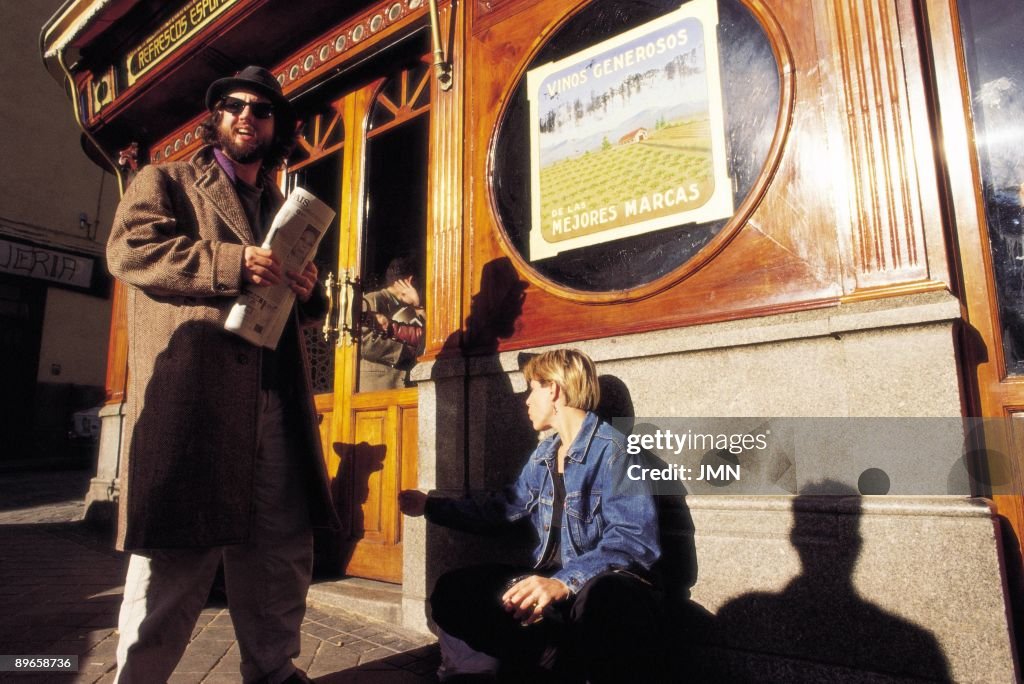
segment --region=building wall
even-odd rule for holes
[[[883,673],[961,681],[1014,681],[1014,656],[997,527],[989,505],[971,497],[967,482],[948,477],[963,441],[939,442],[931,463],[903,463],[891,456],[880,460],[867,444],[851,446],[853,464],[840,463],[829,449],[795,452],[793,491],[812,492],[821,484],[850,496],[787,495],[780,487],[769,497],[765,488],[718,495],[668,494],[661,496],[663,549],[680,651],[689,653],[712,681],[815,681],[844,677],[843,681],[896,681]],[[614,389],[612,413],[633,418],[693,417],[708,420],[729,416],[936,419],[961,417],[961,393],[954,342],[960,303],[946,292],[840,305],[835,308],[573,343],[594,357],[605,388]],[[512,479],[537,439],[526,421],[520,352],[507,352],[461,364],[439,361],[415,369],[420,381],[420,488],[462,497],[466,482],[477,497]],[[425,600],[438,576],[450,568],[475,562],[523,560],[523,548],[406,519],[404,622],[425,629],[430,617]],[[890,474],[894,490],[888,497],[861,497],[857,476],[866,464],[880,467]],[[464,375],[470,375],[465,398],[461,390]],[[467,441],[458,425],[468,422]]]
[[[3,72],[13,77],[5,79],[0,107],[0,144],[9,163],[0,166],[0,214],[5,222],[18,221],[59,233],[67,238],[67,247],[88,248],[89,244],[80,240],[86,235],[79,228],[80,213],[85,213],[95,222],[98,202],[100,206],[98,230],[93,245],[103,245],[117,199],[116,183],[82,153],[79,130],[73,118],[69,98],[43,68],[38,41],[40,28],[64,2],[60,0],[42,0],[26,3],[3,0],[0,4],[0,19],[3,23],[5,47],[0,56]],[[102,367],[104,359],[99,359],[95,365]]]
[[[106,270],[102,260],[103,246],[117,201],[117,187],[114,178],[92,163],[82,151],[79,130],[70,112],[70,101],[42,66],[38,41],[40,27],[64,2],[57,0],[24,3],[3,0],[0,4],[0,21],[4,25],[4,45],[0,60],[5,78],[0,106],[0,144],[6,163],[0,165],[0,236],[50,249],[99,257],[95,267]],[[55,287],[45,281],[35,281],[47,287],[33,401],[33,418],[30,430],[26,448],[17,460],[23,465],[55,460],[70,463],[87,462],[95,445],[87,440],[71,445],[67,437],[72,412],[102,403],[111,308],[109,291],[101,296]],[[83,214],[88,230],[81,226]]]
[[[86,294],[53,288],[48,294],[44,325],[44,337],[40,349],[38,381],[102,387],[107,354],[106,343],[110,327],[109,314],[110,300],[101,300]]]

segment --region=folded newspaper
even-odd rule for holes
[[[334,219],[335,211],[306,190],[296,187],[276,215],[262,247],[272,250],[281,263],[283,272],[301,272],[315,255],[320,241]],[[295,295],[289,287],[287,279],[269,287],[246,284],[229,313],[224,328],[239,335],[253,344],[272,349],[276,348],[294,303]]]

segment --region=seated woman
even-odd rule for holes
[[[626,453],[624,436],[594,414],[601,394],[593,361],[580,351],[560,349],[534,356],[522,370],[530,385],[526,406],[534,429],[555,431],[531,455],[514,483],[485,502],[435,497],[411,489],[399,493],[400,509],[409,516],[425,515],[433,523],[469,531],[487,531],[528,517],[538,537],[532,569],[493,564],[454,570],[439,578],[431,599],[433,619],[441,629],[443,665],[459,650],[460,660],[480,662],[479,653],[493,657],[498,674],[515,680],[530,671],[545,670],[557,681],[623,682],[659,680],[661,653],[658,640],[657,597],[649,570],[660,554],[655,504],[647,482],[630,480],[627,469],[637,460]]]

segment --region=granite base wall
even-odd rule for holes
[[[1015,681],[1016,672],[998,536],[988,504],[962,496],[924,497],[687,496],[671,502],[672,522],[662,531],[673,550],[675,601],[688,608],[676,623],[691,648],[712,654],[732,681],[891,681],[947,676],[959,681]],[[616,415],[710,417],[740,416],[893,417],[957,417],[963,412],[953,332],[960,315],[959,303],[946,293],[937,293],[846,305],[827,309],[575,343],[597,361]],[[451,495],[479,494],[509,481],[538,440],[524,418],[525,383],[519,371],[526,352],[508,352],[487,357],[420,365],[419,485]],[[500,544],[415,521],[407,521],[403,619],[407,627],[428,629],[426,598],[437,577],[451,567],[510,556]],[[685,620],[708,621],[696,630],[706,638],[690,638]],[[843,678],[842,672],[863,674],[863,680]]]

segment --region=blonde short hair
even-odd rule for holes
[[[543,387],[553,382],[559,386],[565,397],[567,406],[593,412],[600,402],[600,388],[594,363],[587,355],[577,349],[558,349],[539,354],[528,361],[523,369],[523,373],[528,383],[534,380],[538,381]]]

